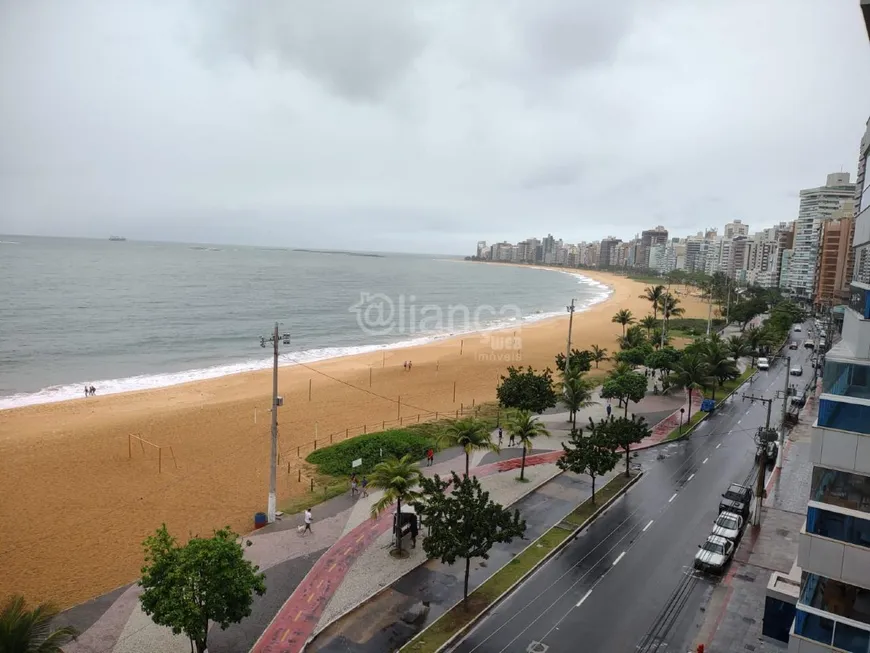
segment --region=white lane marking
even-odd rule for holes
[[[611,566],[615,566],[626,554],[626,552],[624,551],[619,554],[619,555],[614,561]]]
[[[702,463],[702,464],[706,464],[707,461],[708,463],[709,458],[705,458]]]
[[[584,595],[576,605],[576,607],[580,607],[591,594],[593,589],[589,589]]]
[[[720,448],[721,444],[720,442],[719,444],[717,444],[715,448],[717,449]]]
[[[642,529],[642,532],[646,532],[654,522],[654,520],[650,520],[646,526]]]
[[[739,420],[738,419],[737,425],[739,426],[741,424],[742,420],[743,419]]]
[[[695,473],[692,473],[688,478],[686,482],[688,483],[689,482],[695,477]]]
[[[668,500],[668,503],[672,502],[677,496],[677,493],[674,493],[672,497]]]

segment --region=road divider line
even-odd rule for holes
[[[654,522],[654,520],[650,520],[647,524],[642,530],[642,532],[646,532],[649,528]]]
[[[691,481],[695,476],[695,473],[692,473],[687,479],[687,483]]]
[[[619,555],[614,561],[611,566],[615,566],[626,554],[626,551],[622,551]]]
[[[676,491],[668,501],[668,503],[671,503],[677,496],[677,494]]]
[[[580,607],[592,593],[592,589],[589,589],[584,595],[576,605],[576,607]]]
[[[717,449],[721,447],[721,443],[717,444],[715,448]]]
[[[709,458],[705,458],[702,462],[702,464],[706,464],[708,462]]]

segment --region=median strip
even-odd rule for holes
[[[467,632],[487,611],[510,593],[548,558],[569,542],[629,487],[642,477],[642,473],[628,478],[622,473],[612,479],[595,493],[595,505],[588,498],[561,521],[575,527],[572,532],[558,525],[551,528],[534,541],[479,587],[470,593],[466,601],[460,601],[399,650],[404,653],[435,653]],[[589,592],[580,602],[588,598]]]

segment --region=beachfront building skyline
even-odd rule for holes
[[[828,173],[825,185],[801,190],[798,216],[795,222],[793,252],[788,276],[781,279],[781,287],[796,297],[811,300],[813,296],[815,275],[819,249],[821,226],[823,222],[830,219],[843,208],[844,203],[854,199],[856,185],[850,182],[850,172]]]

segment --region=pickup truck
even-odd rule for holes
[[[732,483],[723,495],[719,505],[719,513],[728,512],[734,513],[742,516],[745,520],[749,516],[751,500],[753,495],[751,488],[737,483]]]

